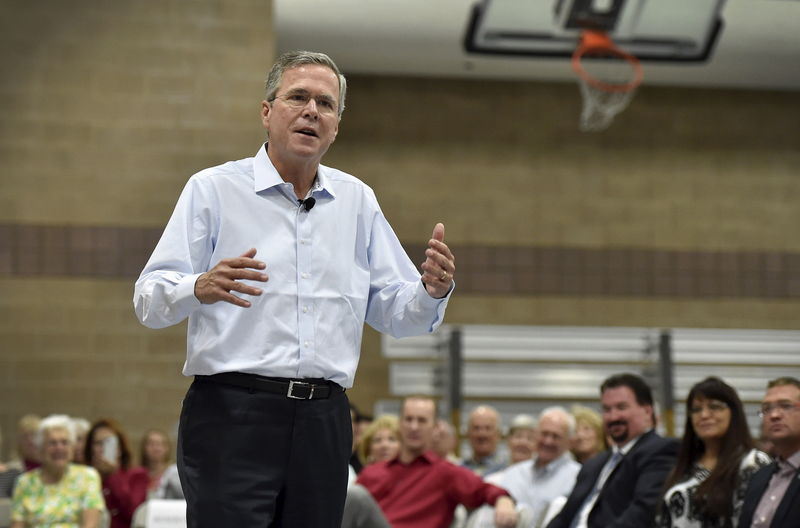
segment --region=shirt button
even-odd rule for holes
[[[305,272],[301,274],[302,279],[303,278],[308,278],[310,274]]]
[[[307,313],[308,311],[308,307],[303,307],[303,313]]]
[[[304,344],[305,347],[309,347],[309,341],[305,341]]]

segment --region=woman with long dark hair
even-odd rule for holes
[[[755,449],[741,402],[735,390],[717,377],[709,377],[693,386],[686,400],[686,420],[683,438],[676,465],[664,484],[666,491],[659,509],[656,525],[665,528],[736,528],[745,489],[752,475],[761,467],[771,462],[769,456]]]
[[[110,515],[110,528],[130,528],[134,511],[146,498],[149,480],[146,469],[132,467],[132,457],[127,437],[118,423],[110,419],[101,419],[94,423],[87,434],[85,449],[85,460],[99,472],[102,480],[102,490],[107,509]]]

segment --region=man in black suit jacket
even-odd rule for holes
[[[652,429],[655,423],[651,390],[644,380],[632,374],[620,374],[608,378],[601,386],[602,413],[605,432],[613,441],[612,449],[598,455],[586,462],[577,478],[576,484],[560,513],[548,524],[548,528],[644,528],[652,525],[658,500],[661,495],[663,484],[675,461],[678,445],[675,440],[662,438]]]
[[[760,415],[763,421],[763,429],[766,439],[772,442],[777,459],[771,464],[760,469],[752,478],[746,491],[739,523],[739,528],[800,528],[800,379],[784,377],[769,382],[767,392],[762,402]]]

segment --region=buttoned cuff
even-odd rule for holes
[[[174,290],[174,296],[173,300],[179,311],[187,313],[202,305],[195,295],[195,284],[201,273],[183,276],[177,284]]]

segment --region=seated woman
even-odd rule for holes
[[[148,494],[151,497],[159,487],[162,476],[167,468],[170,464],[171,444],[169,437],[166,433],[157,429],[149,429],[142,439],[140,449],[141,466],[147,471],[149,477]]]
[[[601,416],[591,408],[576,405],[572,407],[571,411],[576,423],[576,427],[575,432],[571,440],[571,451],[577,462],[582,464],[597,454],[607,449]]]
[[[39,468],[27,472],[20,476],[14,492],[12,507],[12,528],[30,528],[42,526],[57,526],[61,528],[98,528],[104,504],[100,484],[100,476],[94,468],[71,463],[75,437],[71,419],[65,415],[52,415],[41,421],[35,438],[42,464]]]
[[[656,526],[674,528],[695,528],[736,527],[744,494],[750,479],[757,470],[770,462],[769,456],[753,447],[753,443],[741,402],[734,389],[716,377],[709,377],[693,386],[687,398],[685,431],[675,467],[665,483],[665,492],[657,517]]]
[[[100,473],[102,480],[102,490],[111,519],[110,528],[130,528],[133,514],[137,507],[146,500],[149,481],[149,476],[144,468],[131,468],[131,454],[125,434],[116,422],[109,419],[102,419],[93,424],[87,435],[85,449],[86,461]]]
[[[398,426],[398,420],[396,416],[390,415],[381,415],[371,423],[363,433],[358,449],[359,456],[360,460],[364,466],[377,462],[390,460],[396,457],[400,450],[400,446]]]

